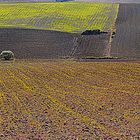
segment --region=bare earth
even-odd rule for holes
[[[80,62],[61,60],[39,60],[31,61],[16,61],[13,63],[0,62],[0,139],[3,140],[75,140],[130,140],[139,140],[140,136],[140,94],[140,67],[139,62],[111,62],[105,62],[101,63],[97,62]]]
[[[111,53],[112,56],[122,57],[131,58],[140,58],[140,21],[140,4],[120,4],[118,16],[116,23],[116,35],[113,40],[112,44]]]

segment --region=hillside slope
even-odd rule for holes
[[[77,0],[75,1],[79,1],[92,2],[97,2],[110,3],[140,3],[140,0]]]
[[[4,50],[10,50],[14,52],[16,60],[17,59],[34,59],[32,58],[39,59],[46,59],[72,57],[78,57],[95,56],[99,57],[104,55],[104,52],[108,43],[109,38],[109,34],[92,36],[85,36],[83,37],[80,35],[69,33],[54,31],[41,30],[33,29],[22,29],[6,28],[2,28],[4,29],[0,29],[0,52]]]
[[[27,59],[38,58],[42,59],[47,58],[51,59],[52,58],[76,57],[81,57],[93,55],[91,56],[103,56],[104,50],[105,50],[108,43],[109,37],[108,33],[107,35],[87,36],[81,37],[80,35],[69,33],[53,31],[39,30],[35,29],[19,29],[5,28],[1,29],[0,30],[0,52],[4,50],[10,50],[14,52],[16,59]],[[78,46],[75,46],[75,41],[76,37],[78,40],[77,39]]]
[[[0,117],[0,139],[12,139],[14,140],[21,139],[56,140],[86,139],[90,140],[99,139],[120,139],[124,140],[131,139],[136,139],[140,136],[139,117],[140,96],[139,92],[140,82],[139,84],[140,71],[140,67],[139,63],[99,63],[64,61],[34,61],[17,61],[14,63],[4,63],[0,62],[0,106],[1,110]]]
[[[140,1],[138,0],[76,0],[74,1],[78,1],[82,2],[80,1],[91,2],[99,2],[112,3],[140,3]],[[55,0],[0,0],[0,2],[44,2],[53,1],[57,1]]]
[[[117,14],[119,5],[117,4],[111,4],[93,3],[73,2],[69,2],[59,3],[53,2],[51,3],[0,3],[0,27],[9,27],[18,28],[16,27],[35,29],[54,30],[68,32],[80,33],[88,29],[98,29],[107,31],[110,30],[116,19]]]
[[[112,50],[111,54],[114,56],[120,57],[133,58],[140,58],[140,21],[140,4],[120,4],[119,10],[118,17],[116,21],[116,31],[117,31],[112,43]]]
[[[86,36],[82,37],[80,36],[83,31],[90,29],[98,29],[106,31],[110,31],[116,19],[118,13],[118,9],[119,5],[115,4],[90,3],[74,2],[66,2],[64,3],[1,3],[0,6],[0,51],[7,50],[12,50],[15,54],[16,58],[28,59],[29,58],[60,58],[70,56],[70,57],[95,56],[103,56],[104,51],[109,41],[109,34],[105,35],[90,36]],[[80,42],[76,42],[77,45],[75,47],[75,37]],[[61,31],[57,32],[51,30]]]
[[[73,40],[76,35],[74,34],[61,32],[53,31],[38,30],[28,29],[22,29],[2,28],[4,29],[0,29],[0,51],[6,50],[10,50],[14,52],[15,56],[15,58],[20,59],[24,59],[43,58],[41,59],[48,58],[59,58],[70,55],[73,45]]]

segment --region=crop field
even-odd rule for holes
[[[82,2],[80,1],[89,2],[97,2],[110,3],[140,3],[140,1],[138,0],[74,0],[76,1],[80,2],[78,1]],[[6,0],[6,2],[50,2],[48,1],[53,2],[56,0]],[[5,2],[5,0],[0,0],[0,2]]]
[[[140,76],[140,67],[139,62],[102,63],[80,62],[56,60],[51,61],[45,60],[39,60],[37,61],[16,61],[12,63],[8,62],[0,62],[0,135],[0,139],[5,140],[16,140],[20,139],[25,140],[29,139],[44,140],[72,140],[77,139],[92,140],[97,139],[101,140],[105,139],[122,140],[129,140],[133,139],[138,140],[140,137],[140,127],[139,122],[140,118],[139,114],[140,100],[140,82],[139,84]]]
[[[120,4],[119,9],[118,17],[116,21],[116,34],[113,40],[112,44],[111,55],[113,56],[129,58],[140,58],[140,21],[140,4]]]
[[[81,36],[76,34],[71,33],[67,33],[55,31],[51,31],[32,29],[22,29],[6,28],[2,28],[4,29],[0,29],[0,52],[4,50],[10,50],[14,52],[16,59],[31,59],[35,58],[38,59],[50,58],[48,59],[54,58],[75,57],[94,56],[103,56],[104,51],[106,48],[109,39],[109,35],[108,34],[95,36],[88,36],[81,38]],[[77,43],[78,41],[78,48],[74,46],[75,37],[76,38],[78,38]]]
[[[110,3],[140,3],[140,1],[138,0],[75,0],[79,2],[79,1],[82,2],[80,1],[89,2],[97,2]]]
[[[80,33],[88,29],[98,29],[106,31],[110,30],[114,24],[115,21],[117,16],[118,12],[119,5],[117,4],[92,3],[76,2],[70,2],[60,3],[53,2],[49,3],[0,3],[0,27],[3,28],[3,27],[26,28],[37,29],[54,30],[66,32],[71,32]]]
[[[39,59],[37,58],[42,59],[46,58],[47,59],[64,57],[70,55],[73,45],[73,41],[75,34],[58,32],[59,31],[51,31],[32,29],[21,29],[5,28],[1,29],[0,30],[0,52],[4,50],[10,50],[14,52],[16,59],[32,59],[34,58]]]
[[[104,34],[106,35],[88,36],[89,35],[85,36],[79,37],[77,43],[78,41],[77,49],[76,47],[73,49],[72,50],[71,57],[80,58],[86,58],[91,56],[92,57],[101,57],[105,56],[105,52],[107,47],[109,43],[110,34]]]

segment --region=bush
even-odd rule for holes
[[[6,60],[13,60],[14,58],[14,53],[11,51],[2,51],[0,55],[0,58]]]
[[[109,32],[103,32],[98,29],[96,30],[88,30],[84,31],[81,35],[94,35],[107,34]]]

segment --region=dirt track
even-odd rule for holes
[[[140,58],[140,23],[140,4],[120,4],[119,12],[118,17],[116,23],[116,28],[117,30],[116,35],[113,41],[112,46],[112,50],[111,54],[114,56],[120,57],[133,58]]]

